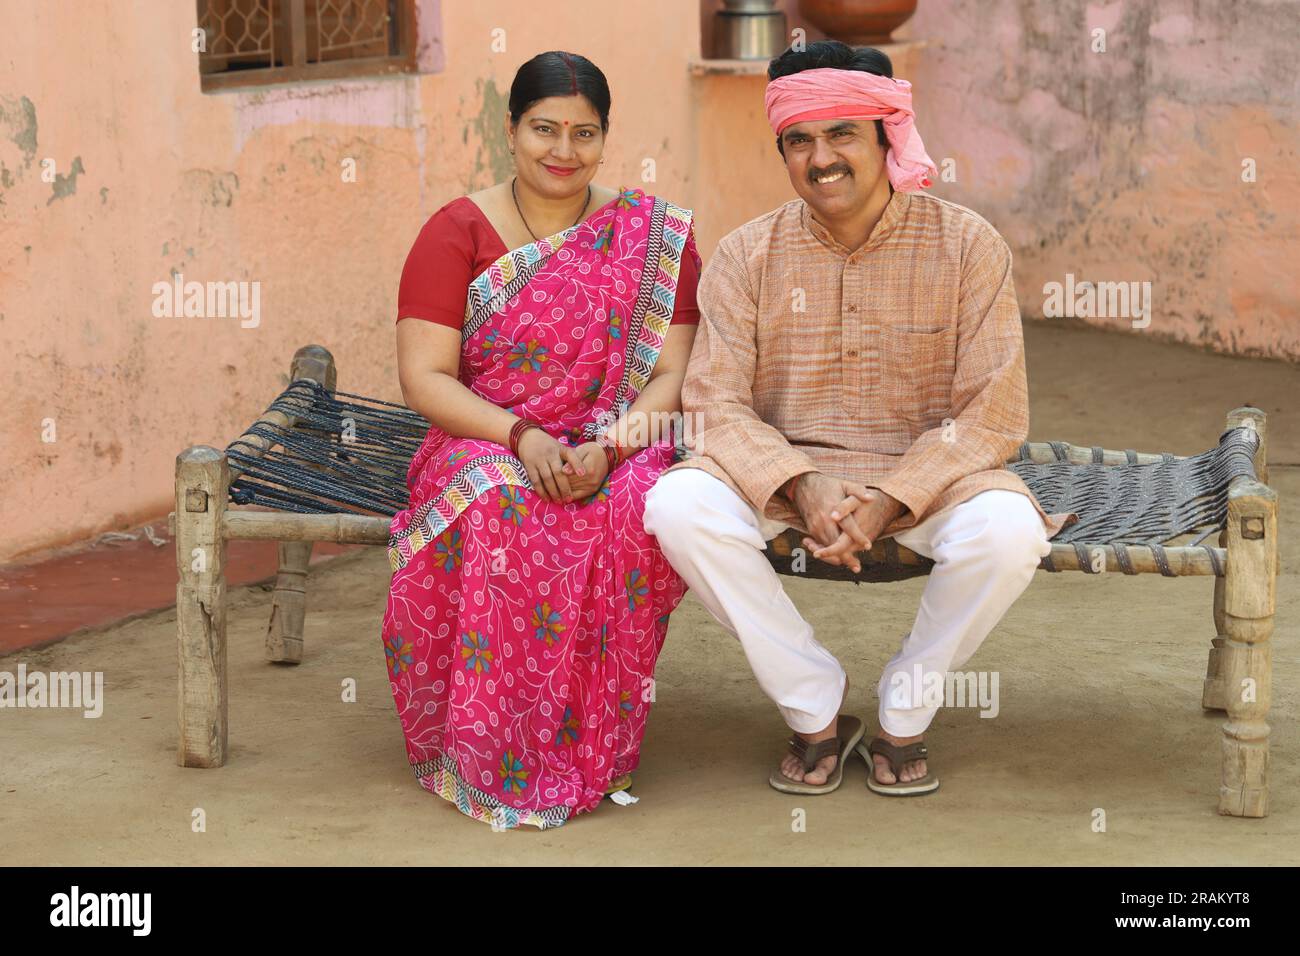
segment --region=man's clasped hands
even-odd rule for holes
[[[880,489],[818,472],[805,472],[791,479],[781,490],[798,511],[811,535],[803,537],[803,543],[817,559],[829,564],[847,567],[856,574],[862,570],[858,552],[870,550],[874,541],[906,508],[903,504]]]

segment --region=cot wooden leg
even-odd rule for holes
[[[1229,492],[1227,536],[1227,564],[1224,591],[1224,641],[1220,657],[1224,701],[1229,720],[1223,725],[1220,814],[1263,818],[1268,810],[1269,748],[1270,728],[1266,721],[1271,699],[1271,638],[1276,604],[1277,536],[1277,494],[1255,479],[1236,478]]]
[[[280,541],[279,546],[279,569],[273,599],[273,606],[265,642],[265,658],[271,662],[296,664],[302,661],[304,623],[305,619],[305,588],[313,541]]]
[[[1202,706],[1204,710],[1219,711],[1225,710],[1223,682],[1221,668],[1221,657],[1226,638],[1225,633],[1224,604],[1225,578],[1219,575],[1214,582],[1213,609],[1213,618],[1216,636],[1212,639],[1212,646],[1209,652],[1206,676],[1203,687]],[[1219,536],[1218,541],[1219,547],[1226,547],[1227,535],[1225,530]]]
[[[313,541],[288,540],[279,542],[279,567],[273,599],[272,613],[265,640],[265,658],[271,662],[297,664],[302,660],[306,603],[305,588]],[[290,380],[312,379],[331,392],[336,388],[336,370],[332,354],[321,346],[309,345],[298,349],[291,363]]]
[[[1215,577],[1213,613],[1215,632],[1208,658],[1206,678],[1203,687],[1202,707],[1207,710],[1225,710],[1222,670],[1222,651],[1225,641],[1224,600],[1225,578]],[[1256,431],[1260,439],[1258,450],[1253,458],[1257,479],[1264,484],[1268,484],[1267,455],[1267,416],[1263,410],[1250,406],[1241,406],[1230,411],[1226,416],[1225,429],[1246,427]],[[1225,528],[1218,538],[1218,547],[1227,547],[1228,534]]]
[[[175,546],[179,578],[177,588],[178,679],[178,764],[189,767],[220,767],[226,762],[228,719],[225,579],[226,545],[223,528],[230,476],[226,454],[208,446],[194,446],[181,453],[176,460]]]

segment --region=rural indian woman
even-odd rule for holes
[[[468,815],[499,827],[556,827],[625,785],[638,760],[651,700],[654,667],[684,586],[642,524],[645,493],[673,460],[676,435],[660,426],[680,412],[680,390],[698,319],[694,292],[699,269],[690,211],[640,190],[595,185],[609,128],[610,93],[603,73],[585,57],[553,50],[523,64],[512,83],[505,132],[515,168],[509,180],[444,205],[425,223],[406,260],[399,291],[397,345],[402,397],[432,425],[408,468],[409,505],[392,521],[389,554],[393,571],[382,633],[388,673],[409,761],[421,785]]]

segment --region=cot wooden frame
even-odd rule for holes
[[[190,767],[220,767],[227,761],[228,705],[225,580],[226,542],[234,538],[279,541],[279,567],[265,645],[266,661],[295,665],[303,659],[306,572],[314,541],[387,546],[389,518],[344,514],[316,515],[231,510],[227,508],[229,483],[240,473],[220,449],[194,445],[177,456],[175,475],[176,509],[172,515],[179,577],[177,593],[179,765]],[[1225,427],[1254,427],[1261,439],[1254,461],[1257,478],[1238,476],[1230,484],[1227,522],[1218,542],[1225,575],[1214,578],[1213,631],[1201,707],[1228,715],[1222,729],[1219,814],[1262,818],[1268,811],[1271,655],[1278,558],[1276,492],[1267,485],[1265,412],[1248,406],[1229,411]],[[886,538],[863,555],[861,580],[880,580],[925,573],[926,559]],[[290,380],[309,379],[333,392],[337,376],[332,355],[320,346],[305,346],[294,355]],[[1165,550],[1170,567],[1179,575],[1215,574],[1205,548],[1169,546]],[[1081,570],[1074,546],[1054,543],[1050,559],[1059,570]],[[768,555],[781,571],[799,542],[792,534],[772,542]],[[1127,546],[1128,558],[1137,572],[1155,572],[1159,569],[1149,547]],[[288,428],[295,420],[284,412],[268,410],[258,421]],[[1048,443],[1030,443],[1030,456],[1036,461],[1056,460]],[[242,440],[260,456],[271,446],[269,440],[247,433]],[[1069,446],[1069,461],[1092,462],[1090,448]],[[1103,545],[1107,571],[1120,569],[1113,545]],[[1103,465],[1124,463],[1124,452],[1106,450]],[[828,572],[816,576],[836,578],[850,573],[811,562]],[[1138,461],[1159,461],[1159,454],[1144,454]]]

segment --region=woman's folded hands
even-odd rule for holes
[[[539,428],[530,428],[518,440],[518,455],[528,474],[534,490],[540,497],[555,503],[568,503],[592,496],[601,486],[608,471],[607,461],[602,447],[597,442],[588,442],[574,448],[566,446]]]
[[[540,426],[527,429],[519,438],[517,449],[518,456],[526,470],[535,492],[544,499],[556,503],[564,503],[573,499],[573,493],[567,468],[582,463],[577,450],[564,445],[548,434]]]
[[[572,450],[578,454],[581,465],[581,473],[567,462],[562,470],[568,475],[573,498],[578,499],[590,497],[601,487],[608,473],[608,461],[603,448],[598,442],[587,442]]]

